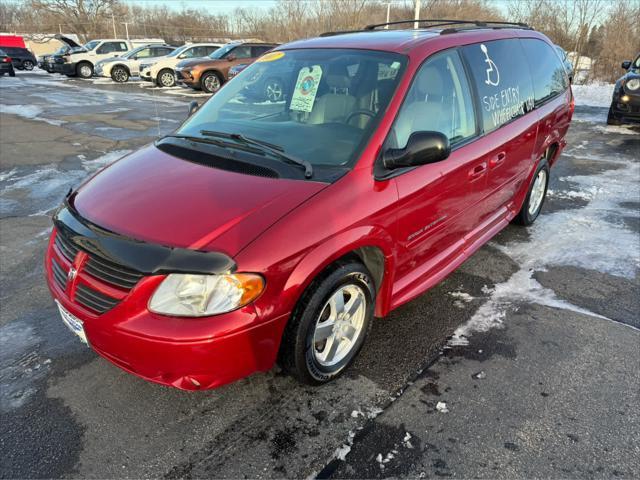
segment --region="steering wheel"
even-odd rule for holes
[[[376,113],[374,111],[366,109],[360,109],[352,112],[348,115],[345,121],[345,123],[349,124],[353,117],[361,115],[369,116],[371,118],[375,117]]]

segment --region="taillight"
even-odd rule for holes
[[[8,63],[12,61],[13,60],[9,57],[4,57],[3,62]]]

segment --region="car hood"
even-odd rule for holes
[[[203,57],[199,58],[192,59],[184,60],[177,64],[177,68],[186,68],[195,66],[200,65],[208,67],[223,63],[228,64],[228,60],[224,59],[212,59],[208,57]]]
[[[135,239],[169,246],[211,251],[215,250],[233,256],[270,226],[309,198],[325,188],[329,184],[298,180],[267,178],[226,171],[186,161],[172,156],[150,145],[120,160],[103,170],[83,185],[73,197],[73,206],[82,217],[103,228]]]
[[[113,62],[118,61],[126,63],[128,62],[128,59],[120,57],[114,56],[115,57],[110,57],[103,59],[98,62],[99,63],[103,65]]]
[[[62,35],[55,35],[55,38],[60,41],[72,48],[81,47],[81,45],[80,45],[72,39],[68,37],[66,37]]]

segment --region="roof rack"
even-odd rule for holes
[[[517,22],[488,21],[472,20],[438,19],[415,19],[411,20],[405,20],[389,22],[377,24],[371,24],[364,27],[364,31],[371,31],[381,27],[396,25],[422,23],[434,23],[430,25],[425,25],[426,28],[430,28],[454,25],[471,26],[481,28],[492,28],[496,29],[503,28],[512,28],[531,29],[531,27],[525,23]],[[451,33],[459,29],[446,29],[440,33]]]

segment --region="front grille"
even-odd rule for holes
[[[82,305],[100,314],[104,313],[116,306],[119,302],[118,300],[105,295],[84,285],[80,284],[77,288],[75,294],[75,300]]]
[[[98,314],[106,313],[120,302],[120,298],[115,298],[105,294],[98,290],[100,284],[104,284],[104,290],[109,291],[115,288],[121,291],[123,295],[134,287],[144,275],[139,272],[85,250],[81,250],[87,254],[86,262],[80,262],[81,267],[77,273],[78,278],[76,288],[70,289],[75,292],[73,300],[84,307]],[[52,271],[54,282],[64,292],[67,288],[67,274],[81,248],[60,230],[57,229],[54,243],[59,253],[58,257],[52,257]]]
[[[61,232],[57,232],[55,239],[55,243],[58,248],[65,257],[71,262],[73,262],[80,248],[78,247],[68,239],[64,237]]]
[[[56,260],[52,260],[52,268],[54,279],[59,288],[64,291],[66,289],[67,275],[59,264]]]
[[[102,280],[107,283],[129,290],[134,287],[143,275],[136,271],[96,256],[91,255],[88,261],[84,266],[84,270],[96,279]]]

